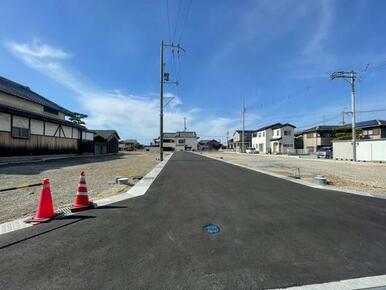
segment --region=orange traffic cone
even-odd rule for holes
[[[88,208],[93,207],[93,203],[89,201],[88,193],[87,188],[84,171],[82,171],[80,176],[80,180],[77,189],[77,194],[75,200],[73,204],[73,211],[75,210],[79,210]]]
[[[42,188],[39,200],[38,205],[35,216],[31,219],[25,221],[28,222],[37,223],[46,222],[52,219],[57,215],[54,211],[54,207],[51,193],[49,179],[44,179],[42,182],[43,188]]]

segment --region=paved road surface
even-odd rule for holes
[[[52,289],[56,288],[79,289],[107,288],[112,289],[241,289],[283,287],[332,281],[367,276],[386,274],[386,201],[310,188],[190,153],[180,153],[175,154],[150,188],[145,196],[125,201],[106,208],[84,212],[80,215],[0,236],[0,289]],[[209,222],[221,226],[221,233],[210,236],[202,227]]]

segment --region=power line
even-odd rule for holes
[[[172,43],[174,42],[178,26],[180,16],[181,6],[181,0],[179,0],[178,4],[178,8],[176,18],[174,30],[172,41]]]
[[[180,33],[179,40],[178,42],[180,43],[187,23],[188,17],[189,19],[189,15],[192,3],[192,0],[190,0],[187,8],[183,22],[183,25]]]
[[[169,7],[169,2],[170,1],[166,0],[166,8],[167,16],[168,28],[169,40],[169,44],[171,41],[171,31],[170,22]]]

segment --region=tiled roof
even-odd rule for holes
[[[115,134],[119,140],[120,138],[118,134],[115,130],[90,130],[90,131],[95,133],[96,135],[95,137],[99,136],[103,138],[104,139],[109,139],[111,136]]]
[[[280,123],[276,123],[266,126],[260,128],[256,130],[256,132],[263,131],[272,127],[274,127],[282,124]]]
[[[386,126],[386,120],[370,120],[368,121],[356,122],[356,127],[359,128],[375,127],[380,126]],[[348,125],[351,126],[351,124]]]
[[[35,103],[42,105],[61,112],[70,116],[74,113],[62,107],[40,95],[34,92],[28,87],[12,81],[0,76],[0,91]]]
[[[181,132],[176,132],[176,137],[187,138],[195,138],[197,137],[196,132],[190,131],[191,132],[187,131],[179,131]]]

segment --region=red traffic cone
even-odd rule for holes
[[[93,207],[93,203],[89,201],[88,193],[87,188],[84,171],[82,171],[80,176],[80,180],[77,189],[77,194],[75,200],[73,204],[73,209],[71,210],[79,210],[88,208]]]
[[[54,211],[54,207],[51,193],[49,179],[44,179],[42,182],[43,188],[42,188],[39,200],[38,205],[35,216],[31,219],[25,221],[27,222],[31,222],[36,223],[46,222],[52,219],[57,215]]]

